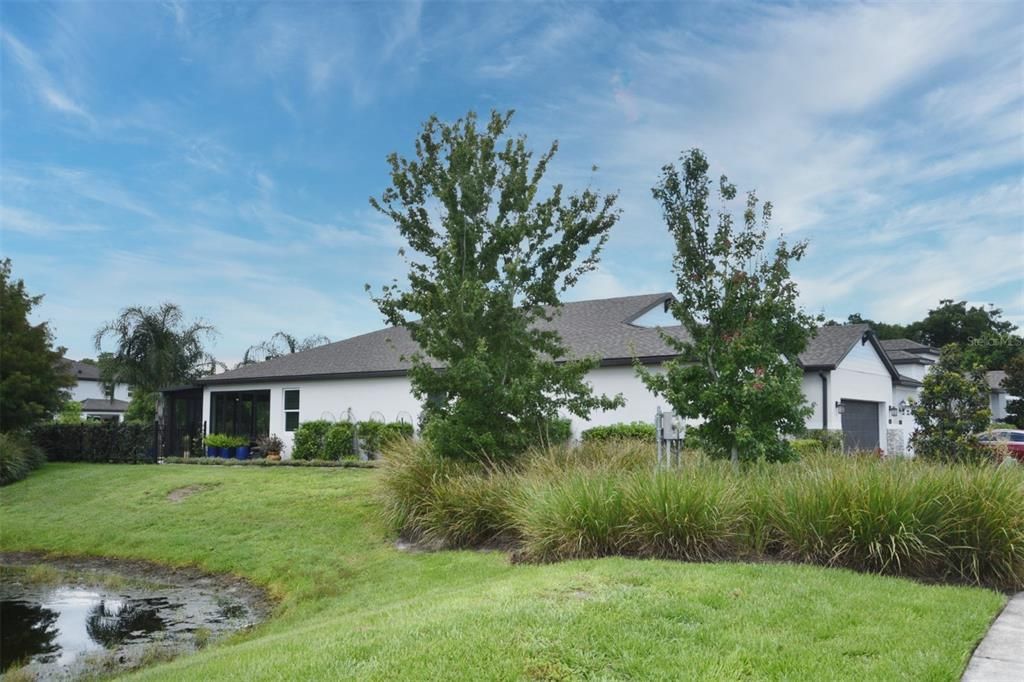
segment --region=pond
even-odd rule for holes
[[[257,591],[248,586],[234,584],[222,578],[188,576],[186,572],[172,572],[160,579],[134,571],[118,572],[45,567],[13,566],[3,563],[0,587],[0,672],[21,666],[37,679],[72,679],[92,674],[125,670],[200,648],[211,640],[250,626],[262,619],[264,610]]]

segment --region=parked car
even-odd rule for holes
[[[1009,454],[1019,461],[1024,462],[1024,430],[1004,429],[996,429],[987,432],[979,436],[979,440],[984,443],[1001,448],[1005,447]]]

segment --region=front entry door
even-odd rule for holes
[[[872,451],[880,446],[879,431],[879,415],[880,403],[849,400],[841,400],[844,410],[841,418],[845,452],[862,451]]]

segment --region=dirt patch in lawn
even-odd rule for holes
[[[173,503],[179,503],[191,496],[197,493],[214,488],[218,484],[210,483],[194,484],[178,488],[173,490],[168,493],[167,500]]]

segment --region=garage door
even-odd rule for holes
[[[844,440],[844,450],[848,452],[852,451],[873,450],[880,446],[879,433],[879,403],[847,400],[842,400],[841,403],[844,408],[842,416],[842,428]]]

